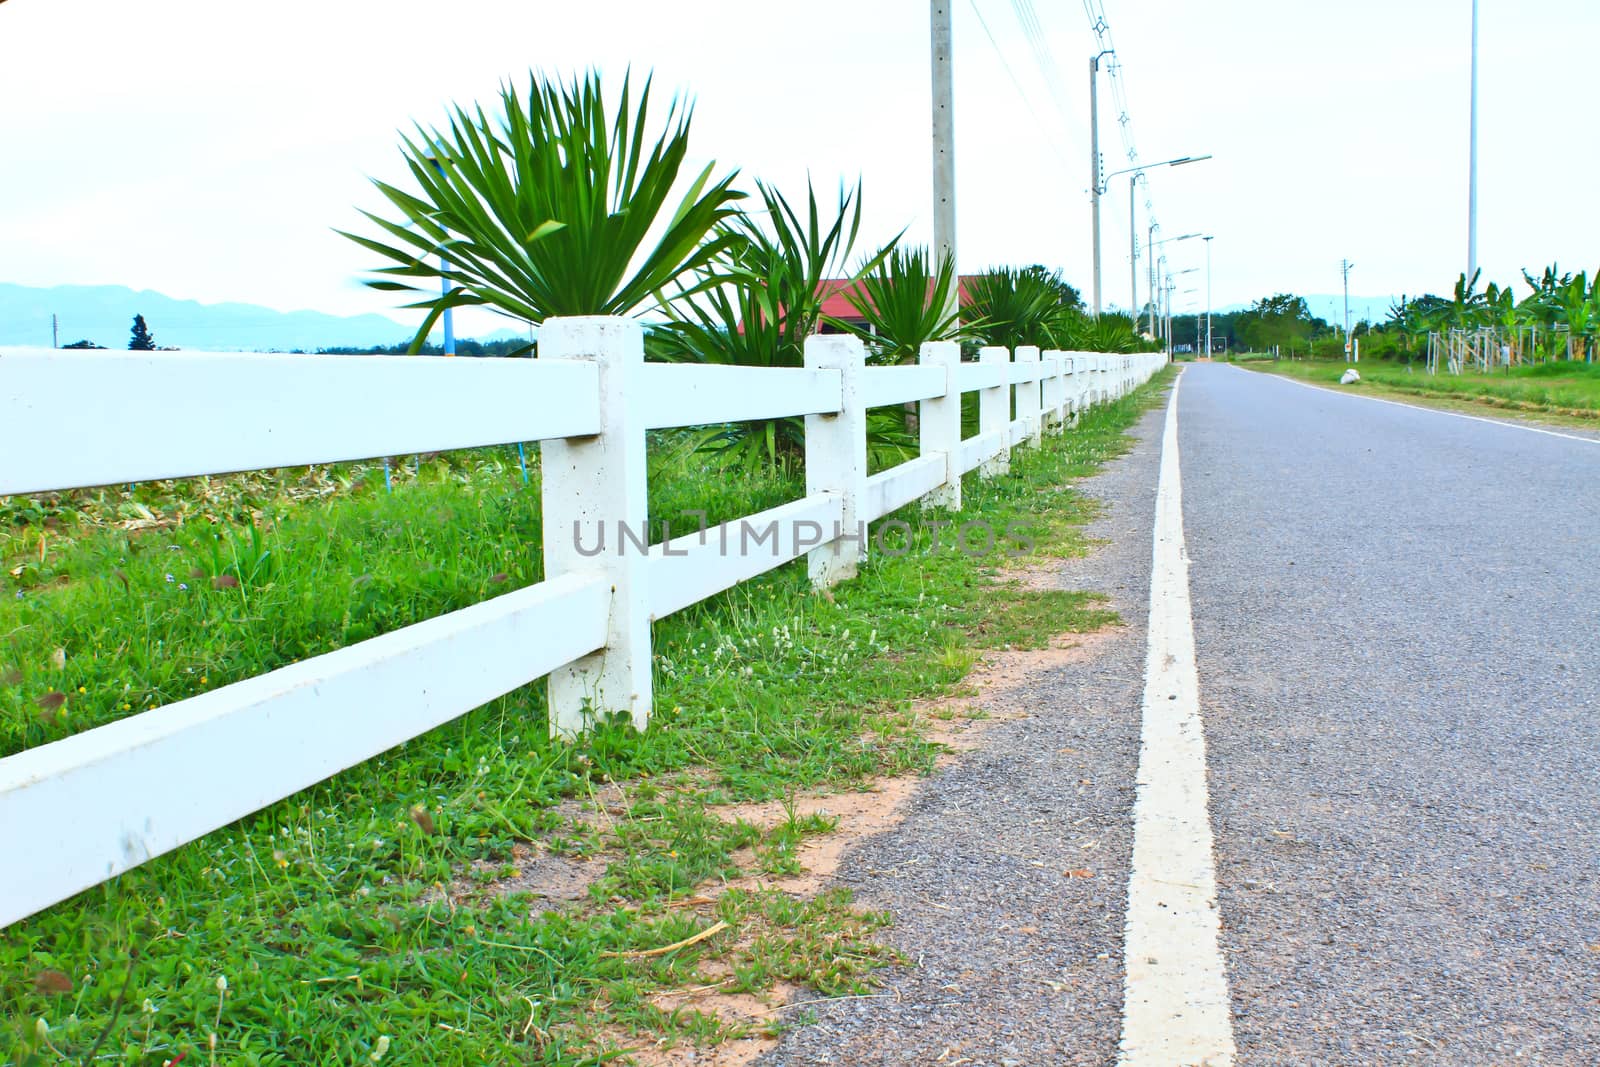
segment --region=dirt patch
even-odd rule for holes
[[[754,874],[728,881],[716,888],[718,893],[732,888],[749,890],[774,889],[799,897],[812,897],[822,890],[835,874],[845,853],[864,839],[889,830],[904,819],[908,800],[923,780],[916,775],[876,780],[867,792],[798,796],[791,801],[782,800],[721,806],[709,809],[727,821],[742,820],[766,831],[781,824],[793,814],[796,819],[819,815],[837,820],[834,831],[806,838],[797,846],[796,857],[803,869],[801,874],[780,876]],[[741,869],[750,869],[755,859],[753,852],[742,850],[734,856]]]
[[[511,860],[507,861],[476,860],[470,871],[477,876],[459,879],[451,886],[454,899],[483,894],[508,895],[524,893],[551,901],[574,901],[586,898],[590,886],[604,874],[608,860],[602,857],[583,859],[552,853],[540,844],[513,843]],[[516,868],[514,873],[504,873],[508,866]]]
[[[649,997],[651,1003],[665,1012],[690,1011],[717,1018],[724,1026],[744,1031],[740,1036],[729,1038],[710,1048],[681,1044],[669,1048],[652,1045],[641,1048],[633,1056],[638,1067],[683,1067],[712,1064],[716,1067],[742,1067],[753,1062],[776,1044],[777,1034],[774,1024],[778,1012],[800,992],[800,987],[780,981],[764,997],[720,992],[726,982],[689,989],[659,992]]]

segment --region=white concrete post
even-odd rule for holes
[[[1085,373],[1085,359],[1081,356],[1073,355],[1068,357],[1069,375],[1067,382],[1067,416],[1071,426],[1077,426],[1083,405],[1083,396]]]
[[[1052,432],[1059,431],[1065,420],[1065,369],[1067,361],[1063,353],[1058,350],[1047,350],[1042,355],[1042,359],[1050,368],[1047,376],[1044,380],[1042,393],[1045,412],[1045,427]]]
[[[643,334],[639,321],[613,317],[550,318],[540,327],[538,358],[588,361],[599,366],[601,433],[592,437],[541,441],[542,511],[546,579],[584,572],[604,575],[612,590],[606,647],[552,672],[547,680],[552,733],[571,738],[588,728],[596,716],[627,711],[637,729],[647,728],[651,710],[651,624],[645,587],[647,531],[646,441],[637,387],[628,382],[643,362]]]
[[[808,571],[813,587],[822,588],[856,576],[859,563],[866,558],[865,512],[867,475],[866,434],[866,409],[862,406],[861,381],[865,351],[859,338],[837,335],[808,337],[804,345],[804,366],[814,369],[838,369],[841,374],[840,410],[835,414],[807,414],[805,422],[805,468],[808,495],[827,493],[839,497],[842,507],[841,529],[824,533],[830,539],[808,553]]]
[[[1038,380],[1017,384],[1017,416],[1028,428],[1028,443],[1036,448],[1042,444],[1040,385]],[[1039,363],[1040,353],[1037,346],[1017,346],[1015,362],[1033,367]]]
[[[1002,441],[999,451],[993,456],[983,461],[979,468],[980,477],[991,478],[1009,473],[1009,425],[1011,418],[1010,387],[1003,380],[1000,385],[979,390],[979,435],[998,434]],[[1005,347],[987,346],[980,349],[980,365],[993,367],[1003,374],[1009,373],[1010,353]]]
[[[961,441],[961,395],[955,379],[960,360],[960,345],[956,342],[932,342],[921,345],[920,363],[945,368],[945,394],[940,397],[921,400],[919,407],[920,452],[923,457],[944,454],[946,471],[944,484],[921,499],[923,508],[941,507],[959,511],[962,506],[960,459]]]

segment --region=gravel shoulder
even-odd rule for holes
[[[983,743],[920,785],[899,827],[868,839],[845,856],[837,879],[865,906],[890,910],[896,919],[885,938],[910,959],[875,996],[795,1006],[784,1013],[791,1028],[760,1062],[768,1067],[822,1064],[945,1064],[1021,1065],[1114,1063],[1120,1031],[1123,926],[1132,836],[1131,816],[1138,751],[1153,513],[1163,410],[1150,410],[1133,429],[1137,444],[1077,488],[1102,503],[1103,511],[1086,533],[1105,542],[1084,558],[1060,561],[1054,579],[1063,588],[1106,592],[1127,624],[1093,637],[1093,655],[1063,655],[998,691],[986,691],[972,701],[1000,720],[985,732]]]

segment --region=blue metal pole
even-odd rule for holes
[[[522,479],[526,486],[529,482],[529,477],[526,462],[524,443],[518,441],[517,448]]]

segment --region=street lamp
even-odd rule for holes
[[[1203,236],[1198,232],[1163,239],[1160,243],[1153,240],[1153,232],[1160,225],[1152,222],[1147,240],[1147,254],[1151,260],[1151,276],[1150,281],[1151,295],[1150,332],[1152,336],[1156,336],[1156,306],[1158,302],[1156,292],[1159,286],[1158,264],[1153,253],[1154,248],[1164,244],[1181,241]]]
[[[1098,178],[1094,193],[1095,240],[1094,245],[1094,275],[1096,299],[1095,312],[1099,315],[1100,268],[1101,270],[1098,235],[1098,224],[1099,214],[1098,199],[1108,188],[1110,179],[1125,174],[1129,174],[1130,202],[1130,268],[1131,296],[1130,313],[1137,319],[1137,299],[1136,266],[1137,255],[1135,217],[1135,184],[1144,171],[1164,166],[1179,166],[1213,158],[1210,154],[1198,156],[1188,156],[1122,169]]]
[[[1092,194],[1092,241],[1094,265],[1093,278],[1093,308],[1095,317],[1099,317],[1101,310],[1100,233],[1100,197],[1104,190],[1100,170],[1098,138],[1097,73],[1100,59],[1107,54],[1114,54],[1112,49],[1104,49],[1090,60],[1091,162]]]
[[[1166,295],[1164,320],[1165,324],[1165,336],[1169,360],[1172,352],[1171,298],[1176,285],[1175,278],[1184,274],[1197,272],[1199,268],[1186,268],[1186,269],[1174,272],[1169,272],[1166,276]]]

